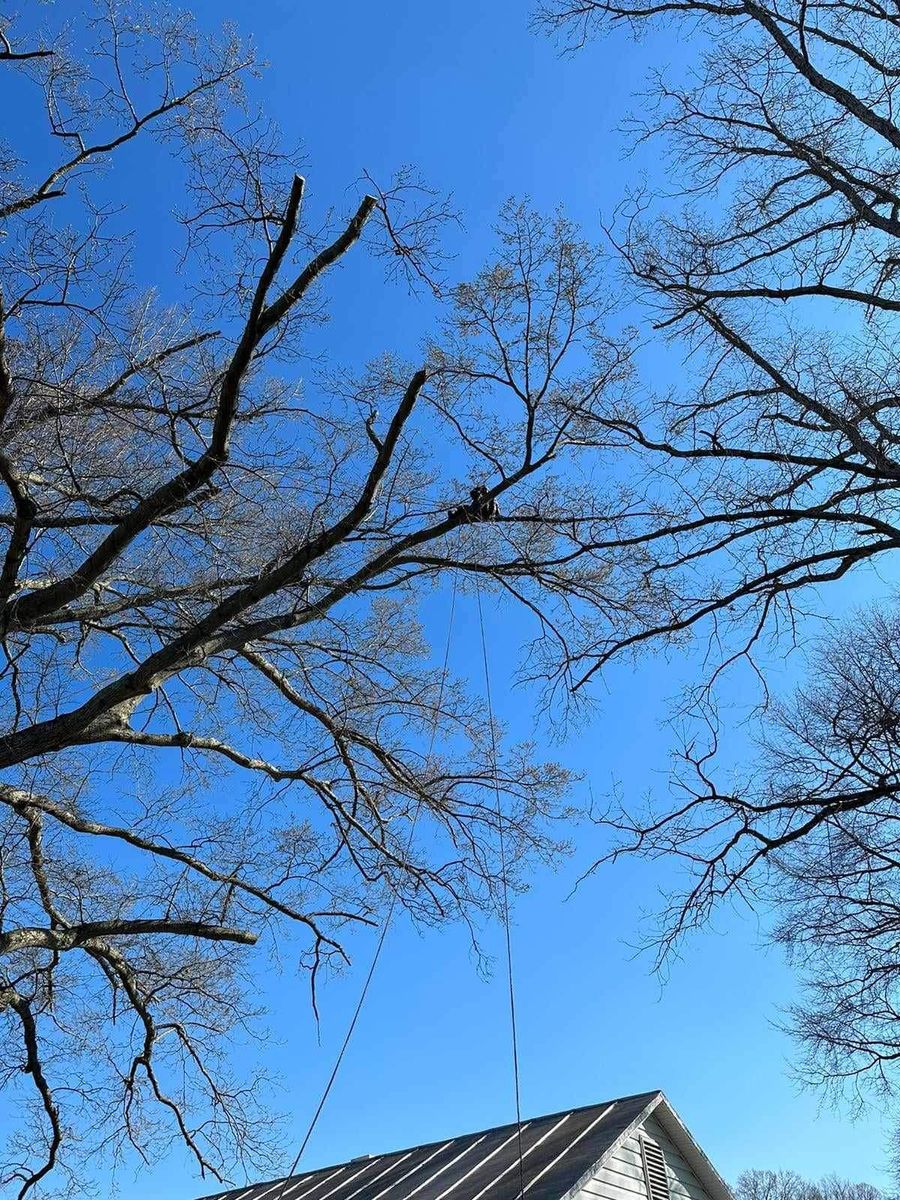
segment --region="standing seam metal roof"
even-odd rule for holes
[[[287,1178],[222,1192],[205,1200],[455,1200],[518,1200],[520,1187],[517,1127],[514,1123],[421,1146],[354,1160]],[[523,1121],[521,1131],[525,1200],[561,1200],[592,1168],[616,1140],[660,1093],[653,1091]]]

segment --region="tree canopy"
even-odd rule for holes
[[[300,944],[313,989],[320,964],[344,956],[343,931],[382,920],[392,897],[419,921],[474,920],[559,847],[569,772],[528,746],[495,747],[483,700],[449,675],[424,635],[420,604],[444,579],[522,607],[534,620],[528,672],[554,692],[592,646],[595,625],[652,602],[616,575],[604,532],[615,513],[590,483],[594,462],[610,441],[597,412],[631,381],[629,344],[608,332],[603,258],[566,220],[511,201],[499,218],[495,257],[470,281],[447,285],[439,275],[441,231],[451,209],[407,173],[381,186],[368,180],[349,212],[322,231],[305,223],[305,181],[275,128],[247,97],[253,56],[235,40],[208,41],[184,16],[106,6],[34,44],[15,23],[4,29],[3,69],[23,71],[46,123],[47,143],[9,151],[0,196],[3,244],[0,315],[0,629],[3,729],[0,739],[0,971],[0,1080],[20,1102],[22,1124],[3,1155],[3,1180],[24,1196],[54,1170],[76,1172],[85,1155],[131,1147],[146,1156],[180,1136],[203,1171],[220,1177],[238,1157],[259,1162],[272,1146],[252,1081],[230,1077],[225,1036],[254,1012],[250,946],[278,952]],[[438,307],[432,338],[411,363],[390,352],[363,369],[349,357],[303,370],[334,272],[368,252]],[[186,300],[168,301],[137,276],[108,202],[118,155],[155,140],[183,171]],[[501,820],[511,866],[503,881],[496,850]]]

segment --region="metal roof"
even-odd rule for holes
[[[386,1154],[369,1156],[287,1178],[218,1193],[214,1200],[517,1200],[520,1189],[517,1127],[515,1123]],[[521,1128],[523,1181],[526,1200],[560,1200],[584,1178],[624,1132],[661,1098],[661,1092],[653,1091],[523,1121]]]

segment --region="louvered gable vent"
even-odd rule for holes
[[[670,1195],[668,1177],[664,1155],[660,1146],[654,1142],[642,1136],[640,1140],[643,1166],[649,1200],[670,1200]]]

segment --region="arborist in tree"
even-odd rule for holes
[[[495,498],[489,495],[488,490],[484,485],[478,484],[470,490],[471,503],[467,505],[461,505],[449,510],[448,515],[451,520],[464,520],[468,522],[496,520],[500,515],[500,510]]]

